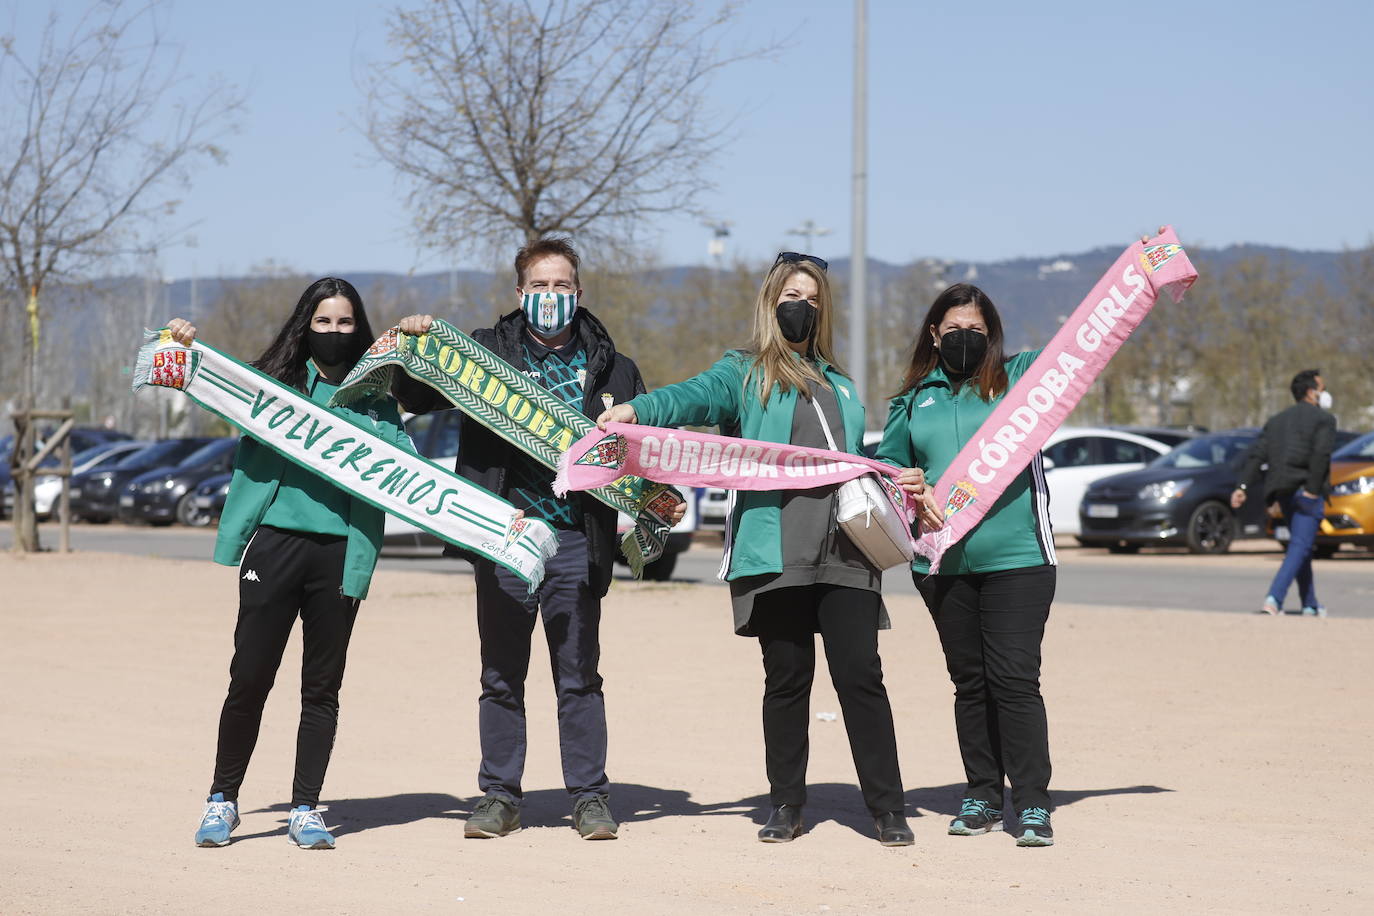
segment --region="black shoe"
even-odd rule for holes
[[[1035,847],[1052,846],[1054,842],[1049,813],[1045,808],[1033,807],[1020,811],[1020,833],[1017,839],[1017,846]]]
[[[914,844],[914,832],[909,828],[904,814],[900,811],[886,812],[875,819],[879,842],[884,846],[908,846]]]
[[[758,840],[767,843],[783,843],[791,841],[802,833],[802,810],[800,806],[784,805],[774,807],[767,822],[758,833]]]
[[[985,834],[1002,822],[1002,810],[984,801],[971,798],[963,798],[960,813],[951,823],[948,830],[949,835],[972,836]]]
[[[601,840],[616,839],[618,834],[618,825],[612,816],[605,796],[593,795],[577,799],[575,803],[572,817],[574,827],[585,840]]]
[[[507,835],[520,829],[520,810],[509,797],[499,794],[487,794],[477,805],[473,813],[466,821],[464,833],[466,838],[493,838]]]

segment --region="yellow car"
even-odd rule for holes
[[[1331,556],[1344,542],[1374,549],[1374,431],[1361,436],[1334,451],[1332,455],[1330,474],[1331,492],[1316,541],[1315,554],[1320,557]]]

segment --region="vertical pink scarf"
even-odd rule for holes
[[[915,550],[930,560],[930,573],[937,572],[944,553],[982,520],[986,513],[1054,432],[1164,291],[1179,301],[1198,276],[1170,226],[1158,237],[1129,246],[1100,280],[943,473],[932,491],[944,505],[945,524],[939,529],[920,533]]]

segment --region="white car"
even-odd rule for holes
[[[1049,509],[1052,529],[1056,534],[1075,535],[1080,534],[1079,506],[1089,485],[1100,478],[1141,468],[1173,448],[1171,444],[1143,435],[1105,427],[1061,427],[1050,436],[1042,450],[1050,498]]]
[[[86,471],[113,465],[132,452],[148,446],[151,442],[131,440],[118,440],[94,446],[72,455],[72,476]],[[37,478],[34,485],[36,514],[40,518],[47,518],[53,514],[61,493],[62,479],[56,476],[45,475]]]

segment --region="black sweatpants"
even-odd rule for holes
[[[303,655],[301,671],[301,709],[291,806],[317,806],[336,733],[339,695],[344,672],[347,650],[359,603],[341,592],[346,538],[289,531],[263,526],[256,531],[239,568],[240,601],[228,691],[221,713],[212,793],[222,792],[227,800],[236,800],[258,737],[262,713],[292,628],[299,614],[303,628]]]
[[[1049,565],[983,574],[912,576],[935,622],[955,691],[954,705],[956,729],[968,785],[967,796],[1002,808],[1005,781],[1011,784],[1013,806],[1018,812],[1030,807],[1049,808],[1048,786],[1051,774],[1045,706],[1040,691],[1041,643],[1056,585],[1056,566]]]
[[[820,632],[832,681],[837,693],[864,801],[873,816],[905,809],[892,714],[883,679],[878,647],[878,629],[881,595],[875,591],[823,584],[778,589],[757,595],[749,626],[758,634],[765,672],[763,719],[767,773],[772,805],[802,805],[806,802],[806,770],[809,752],[810,696],[816,659],[815,634]]]

